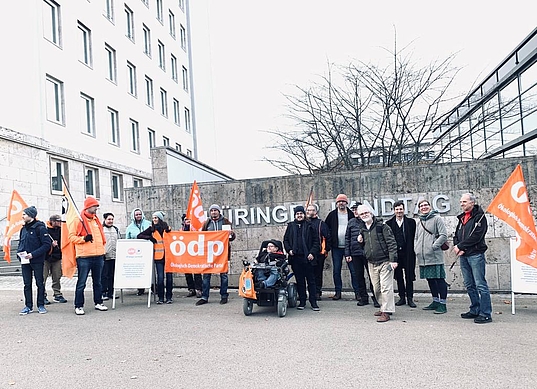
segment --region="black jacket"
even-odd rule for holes
[[[52,246],[52,250],[47,253],[46,260],[52,262],[63,259],[62,258],[61,245],[61,228],[59,227],[51,227],[47,226],[47,229],[50,236],[52,240],[56,240],[59,246],[53,247]],[[62,227],[67,229],[67,226]]]
[[[32,255],[31,263],[43,263],[47,254],[50,249],[52,241],[45,224],[42,221],[34,220],[32,222],[23,226],[20,233],[20,239],[17,251],[31,253]]]
[[[299,224],[296,220],[289,223],[284,235],[284,246],[287,253],[291,252],[292,250],[294,255],[289,255],[289,262],[292,266],[294,264],[305,263],[316,264],[316,259],[319,254],[319,241],[317,231],[315,231],[311,223],[305,220]],[[314,256],[314,260],[309,262],[307,258],[310,253]]]
[[[317,231],[318,236],[319,240],[319,255],[326,257],[332,246],[331,235],[330,229],[326,223],[317,217],[315,218],[309,219],[310,222],[315,231]],[[325,254],[321,253],[323,238],[325,243]]]
[[[414,248],[414,242],[416,231],[416,222],[414,219],[403,216],[403,227],[406,239],[406,245],[402,247],[398,245],[398,260],[399,266],[403,266],[407,274],[414,274],[413,280],[415,280],[416,255]],[[385,223],[392,229],[395,237],[397,227],[399,229],[395,215]]]
[[[362,230],[366,228],[364,222],[360,218],[354,217],[356,218],[350,220],[347,227],[345,239],[345,256],[365,256],[364,252],[363,245],[357,241],[358,236],[361,234]]]
[[[470,219],[464,224],[462,223],[465,213],[462,213],[457,216],[458,222],[453,239],[453,244],[457,246],[460,250],[463,250],[465,256],[471,256],[469,255],[484,253],[488,248],[485,242],[485,237],[488,227],[487,220],[481,207],[475,204],[470,214]]]
[[[330,230],[331,236],[331,247],[338,248],[338,209],[336,208],[329,213],[326,218],[325,222]],[[355,218],[354,213],[347,207],[348,220],[351,220]]]

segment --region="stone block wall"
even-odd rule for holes
[[[531,200],[537,189],[536,157],[495,160],[482,160],[459,163],[357,170],[352,172],[323,174],[303,176],[289,176],[208,183],[198,183],[205,211],[215,202],[224,208],[224,216],[232,219],[237,238],[232,245],[232,260],[230,266],[230,286],[237,286],[239,275],[242,269],[242,261],[254,258],[262,241],[271,238],[282,239],[288,221],[292,219],[292,206],[303,205],[313,186],[315,202],[320,206],[319,216],[324,219],[330,210],[334,209],[334,200],[338,193],[346,193],[351,200],[367,201],[377,209],[380,217],[386,221],[392,214],[391,207],[394,200],[403,199],[407,202],[407,216],[413,217],[419,199],[426,198],[434,202],[433,207],[437,207],[445,221],[450,241],[456,227],[456,215],[460,213],[459,200],[462,193],[471,192],[477,196],[479,204],[485,209],[519,162],[522,166]],[[126,202],[129,212],[134,207],[141,207],[149,218],[154,210],[166,211],[170,225],[176,229],[180,228],[181,216],[186,210],[191,184],[126,189]],[[509,238],[515,233],[507,224],[487,213],[488,231],[486,238],[489,249],[487,253],[487,277],[492,291],[510,291]],[[452,291],[464,291],[460,269],[453,252],[445,252],[447,279]],[[325,289],[333,288],[331,257],[326,260],[324,280]],[[344,289],[351,290],[349,272],[344,264],[343,271]],[[427,282],[418,279],[415,284],[416,291],[428,291]],[[177,274],[175,280],[176,285],[185,285],[184,276]],[[218,285],[218,277],[214,277],[213,284]]]

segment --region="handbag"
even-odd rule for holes
[[[450,247],[447,241],[443,243],[440,248],[444,251],[449,250]],[[425,226],[422,220],[420,218],[420,222],[425,231],[432,235],[433,235]],[[439,235],[435,235],[435,238],[438,238]]]

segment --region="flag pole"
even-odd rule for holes
[[[80,213],[78,209],[71,193],[65,180],[63,175],[61,176],[63,184],[67,192],[67,193],[72,201],[70,202],[73,207],[74,205],[74,209],[79,219],[83,226],[86,233],[89,234],[89,232]]]

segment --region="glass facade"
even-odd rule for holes
[[[513,157],[537,154],[537,29],[535,29],[475,90],[447,115],[443,122],[434,130],[431,148],[435,156],[434,162],[442,163],[494,158]]]

